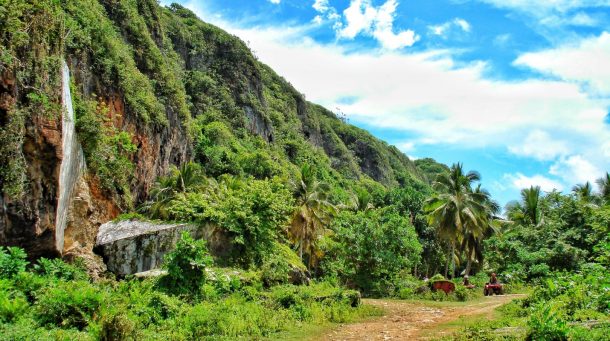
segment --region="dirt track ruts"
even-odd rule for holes
[[[330,331],[315,339],[316,341],[329,340],[341,341],[346,340],[428,340],[448,335],[441,330],[435,333],[435,329],[442,324],[456,320],[462,317],[481,315],[491,312],[498,307],[524,295],[504,295],[488,297],[469,303],[457,305],[426,304],[426,302],[408,301],[366,299],[364,303],[382,308],[386,312],[384,316],[358,323],[343,325],[336,329]]]

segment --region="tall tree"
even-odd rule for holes
[[[449,174],[439,174],[433,184],[433,189],[438,193],[426,201],[425,207],[428,214],[430,224],[436,226],[439,235],[447,241],[450,248],[445,269],[445,276],[447,276],[450,260],[455,264],[456,247],[467,233],[478,238],[483,232],[487,217],[487,207],[483,193],[472,191],[472,184],[480,179],[480,175],[476,172],[472,171],[464,173],[462,163],[452,165]]]
[[[531,224],[537,226],[541,223],[540,200],[540,186],[532,186],[528,189],[521,189],[521,202],[514,201],[507,204],[506,208],[508,217],[512,221],[521,224]]]
[[[500,205],[492,199],[490,193],[484,189],[482,189],[480,184],[474,189],[473,193],[477,195],[474,199],[481,200],[486,207],[485,212],[486,217],[479,220],[481,233],[476,235],[470,231],[474,230],[467,228],[462,239],[461,250],[466,254],[467,264],[465,270],[465,275],[469,275],[471,270],[473,261],[481,263],[483,262],[483,243],[484,239],[491,237],[496,231],[502,220],[498,215],[500,212]]]
[[[572,192],[576,194],[582,201],[588,203],[592,203],[596,201],[596,197],[593,191],[593,187],[590,182],[587,181],[585,184],[580,184],[576,185],[572,188]]]
[[[320,238],[325,234],[335,212],[335,208],[328,200],[328,195],[330,188],[328,184],[317,180],[310,165],[303,165],[301,169],[300,175],[295,184],[295,194],[297,206],[292,215],[291,221],[288,232],[291,239],[298,247],[300,259],[303,260],[304,253],[308,255],[308,264],[310,268],[315,265],[321,255],[317,243]]]
[[[606,201],[610,201],[610,173],[606,172],[605,176],[596,180],[596,182],[599,187],[599,191],[602,198]]]

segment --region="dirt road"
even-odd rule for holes
[[[384,300],[364,300],[364,304],[369,304],[383,308],[386,312],[385,316],[372,320],[354,324],[344,325],[321,336],[315,341],[331,340],[428,340],[448,335],[452,331],[445,328],[440,328],[443,324],[460,319],[461,317],[476,316],[482,316],[493,311],[497,307],[525,295],[504,295],[500,296],[486,297],[480,300],[464,303],[431,303],[412,301]]]

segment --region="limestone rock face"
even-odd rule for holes
[[[197,239],[205,237],[206,228],[189,224],[157,224],[149,222],[133,221],[122,221],[118,222],[109,222],[101,225],[97,236],[96,251],[102,255],[109,271],[121,276],[133,274],[159,268],[162,263],[165,254],[173,250],[181,235],[185,231]]]
[[[57,184],[62,153],[61,121],[56,118],[36,116],[28,118],[25,122],[21,153],[27,166],[23,173],[27,180],[26,192],[20,198],[12,198],[6,193],[0,192],[0,245],[7,246],[17,245],[25,248],[30,256],[36,256],[40,255],[51,256],[57,255],[58,251],[55,246],[55,219],[57,195]],[[14,75],[6,72],[0,75],[0,129],[8,122],[8,115],[20,100],[18,86]],[[7,160],[0,160],[4,164]]]

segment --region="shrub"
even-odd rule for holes
[[[135,323],[124,313],[119,313],[104,317],[101,322],[101,329],[99,337],[101,341],[125,340],[129,340],[134,336],[135,328]]]
[[[292,271],[299,272],[305,275],[307,269],[296,253],[287,246],[287,245],[276,242],[271,253],[266,256],[261,267],[261,279],[266,286],[270,286],[289,283]]]
[[[8,323],[12,322],[22,315],[28,310],[29,306],[28,302],[23,296],[19,294],[11,293],[4,288],[0,288],[0,322]]]
[[[557,317],[557,314],[551,310],[551,307],[547,305],[539,308],[530,318],[528,322],[528,326],[529,328],[526,340],[555,341],[562,341],[568,339],[567,335],[569,330],[567,323],[561,319]]]
[[[9,278],[13,277],[19,273],[24,272],[28,262],[26,261],[27,255],[23,249],[16,247],[8,247],[5,249],[4,247],[0,247],[0,277]]]
[[[206,269],[211,265],[213,261],[207,249],[205,240],[194,240],[187,232],[183,232],[179,241],[174,250],[165,256],[163,267],[169,272],[163,279],[163,284],[170,292],[179,293],[192,294],[197,292],[206,279]]]
[[[224,300],[214,304],[206,302],[201,303],[195,306],[179,323],[185,326],[188,332],[189,339],[203,339],[207,337],[222,338],[236,338],[243,337],[254,338],[268,336],[272,333],[285,329],[289,320],[286,315],[286,311],[280,310],[270,310],[258,303],[254,302],[249,302],[239,296],[232,296]]]
[[[412,299],[414,296],[414,291],[412,288],[406,287],[407,288],[403,288],[399,289],[398,296],[398,298],[403,299]]]
[[[440,274],[437,274],[435,275],[430,278],[430,282],[438,281],[441,280],[445,280],[445,277],[444,276]]]
[[[50,287],[42,291],[35,305],[35,317],[41,325],[64,328],[76,328],[82,331],[93,320],[94,316],[99,310],[101,305],[104,300],[104,295],[95,287],[89,283],[84,281],[75,281],[71,282],[60,282],[55,286]]]
[[[30,272],[22,272],[17,275],[12,279],[14,288],[22,293],[30,303],[35,302],[37,293],[46,287],[55,283],[55,280],[39,276]]]
[[[83,269],[75,265],[68,264],[60,259],[52,259],[40,258],[34,266],[34,271],[39,274],[43,276],[49,276],[60,279],[68,281],[73,280],[85,280],[89,278]]]
[[[471,296],[471,290],[463,286],[464,285],[457,284],[455,288],[454,294],[457,300],[461,302],[467,301]]]

